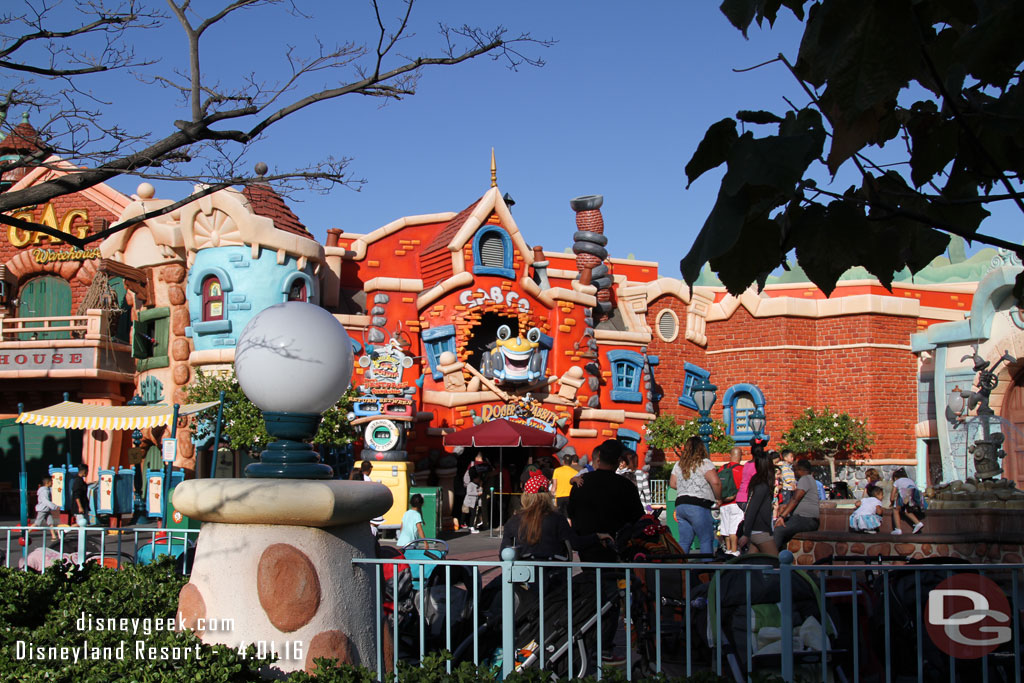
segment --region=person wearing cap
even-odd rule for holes
[[[597,544],[603,540],[612,541],[611,536],[604,533],[578,534],[570,527],[566,518],[557,512],[550,490],[551,481],[539,472],[535,472],[523,486],[522,509],[506,522],[499,552],[507,547],[519,547],[519,557],[538,559],[571,559],[573,550],[582,550]]]

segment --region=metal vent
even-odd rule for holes
[[[665,341],[670,341],[674,339],[677,333],[677,318],[669,311],[663,311],[660,315],[658,321],[658,328],[659,336]]]
[[[479,246],[480,252],[479,256],[481,265],[490,267],[503,268],[505,265],[505,248],[503,239],[499,234],[492,232],[482,237]]]

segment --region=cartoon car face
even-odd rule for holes
[[[486,377],[503,382],[531,382],[542,378],[544,370],[543,364],[545,359],[540,350],[542,334],[538,328],[532,327],[525,336],[519,335],[513,337],[509,325],[501,325],[498,329],[494,347],[487,351],[481,359],[480,370]]]

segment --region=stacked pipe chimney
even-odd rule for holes
[[[590,270],[590,283],[597,288],[598,309],[606,315],[611,309],[611,289],[612,279],[607,265],[603,263],[609,254],[606,249],[607,237],[603,234],[604,228],[603,218],[600,209],[603,203],[603,195],[587,195],[572,199],[569,204],[576,214],[576,222],[577,230],[574,234],[573,251],[576,255],[577,270],[582,276],[585,270]]]

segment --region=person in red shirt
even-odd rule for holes
[[[736,501],[743,480],[744,469],[741,463],[743,453],[741,447],[733,447],[730,456],[730,461],[721,467],[719,471],[719,477],[724,481],[726,477],[732,477],[737,495],[723,500],[720,509],[721,521],[719,534],[725,539],[725,549],[728,554],[736,556],[740,553],[737,544],[737,532],[744,519],[744,513]],[[723,491],[727,490],[724,483]]]

